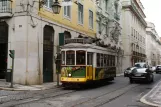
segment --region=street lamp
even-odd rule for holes
[[[52,9],[54,14],[59,14],[61,9],[61,6],[59,2],[57,1],[59,0],[55,0],[55,1],[52,5]],[[45,5],[47,1],[48,0],[39,0],[39,11],[43,6],[44,5]],[[35,0],[35,2],[36,2],[36,1]]]
[[[52,6],[52,9],[55,14],[59,14],[61,9],[61,6],[59,2],[57,1],[59,0],[56,0]]]

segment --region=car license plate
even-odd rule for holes
[[[141,74],[135,74],[135,76],[141,76]]]

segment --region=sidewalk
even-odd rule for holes
[[[45,84],[39,85],[27,85],[13,84],[13,88],[10,88],[10,84],[11,85],[9,82],[5,82],[5,80],[0,80],[0,90],[16,91],[24,91],[39,90],[44,90],[48,89],[57,88],[57,82],[43,83]],[[61,83],[58,84],[61,86]]]
[[[146,104],[156,107],[161,107],[161,80],[152,90],[140,99],[140,101]]]

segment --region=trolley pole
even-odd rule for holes
[[[15,50],[9,50],[10,52],[10,54],[9,54],[12,59],[12,63],[11,76],[11,86],[9,87],[13,88],[13,78],[14,66],[14,60],[15,54]]]

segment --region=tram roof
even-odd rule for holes
[[[86,50],[92,49],[93,50],[97,50],[106,51],[114,53],[116,51],[109,49],[98,46],[95,45],[97,44],[88,44],[74,43],[70,43],[68,44],[67,44],[63,46],[62,47],[63,50],[71,50],[69,49],[78,50],[80,49],[81,51],[81,49]]]

